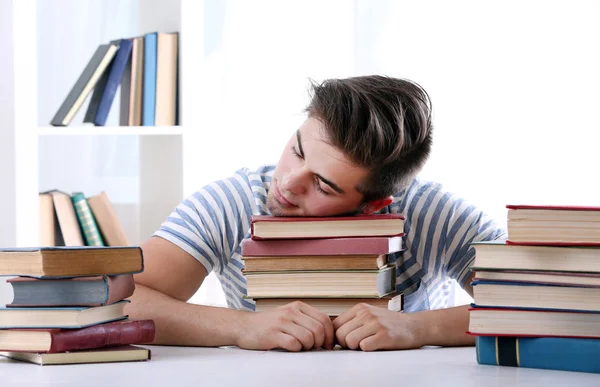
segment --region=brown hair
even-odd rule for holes
[[[381,199],[393,194],[408,185],[424,165],[430,153],[432,144],[431,101],[423,88],[412,81],[375,75],[354,77],[343,79],[330,79],[318,84],[312,81],[311,100],[306,110],[310,116],[322,122],[331,145],[343,151],[354,164],[370,171],[368,178],[356,189],[364,195],[364,202]]]

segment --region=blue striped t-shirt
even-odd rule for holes
[[[481,211],[442,189],[441,185],[415,179],[408,188],[396,194],[391,204],[378,212],[383,213],[403,213],[406,217],[404,231],[404,251],[390,255],[389,260],[396,263],[397,271],[396,291],[405,293],[405,310],[409,312],[447,307],[453,303],[449,298],[452,280],[456,280],[462,287],[469,276],[469,267],[474,259],[474,250],[469,243],[476,241],[497,239],[505,236],[505,232]],[[275,166],[264,166],[255,171],[244,169],[237,171],[232,177],[209,184],[186,199],[175,209],[154,235],[166,239],[186,251],[201,263],[209,273],[214,271],[222,285],[229,307],[246,310],[254,310],[254,301],[243,298],[247,294],[245,278],[241,272],[244,266],[241,254],[241,241],[250,237],[251,215],[269,215],[266,200]]]

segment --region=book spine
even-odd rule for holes
[[[101,235],[91,210],[83,193],[78,192],[73,194],[72,199],[73,204],[79,224],[84,236],[85,240],[87,246],[104,246],[104,242]]]
[[[105,125],[117,90],[121,82],[122,77],[128,62],[131,55],[132,42],[126,39],[120,40],[119,48],[112,64],[107,82],[98,107],[94,122],[95,126],[103,126]]]
[[[600,373],[600,340],[596,339],[539,337],[531,338],[491,336],[477,336],[476,341],[476,348],[477,360],[479,364],[556,370]]]
[[[96,325],[87,328],[71,330],[65,330],[52,334],[52,342],[48,353],[64,352],[68,351],[90,349],[133,344],[147,343],[154,340],[155,332],[155,323],[151,320],[134,320],[128,321]]]
[[[150,33],[145,35],[144,40],[144,52],[143,75],[143,92],[142,115],[142,126],[154,126],[155,122],[156,96],[157,55],[157,33]]]

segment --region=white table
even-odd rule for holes
[[[600,375],[582,373],[477,365],[474,347],[460,348],[426,348],[419,350],[365,353],[357,351],[343,350],[291,353],[279,351],[248,351],[235,348],[201,348],[146,346],[152,350],[152,360],[145,362],[51,366],[41,366],[0,358],[0,386],[84,386],[88,387],[145,386],[193,387],[206,386],[234,386],[239,387],[296,386],[323,387],[342,386],[419,386],[465,387],[524,386],[600,386]]]

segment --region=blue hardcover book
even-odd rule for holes
[[[142,121],[142,126],[155,126],[156,92],[157,57],[157,33],[149,33],[144,36],[144,53],[143,76]]]
[[[478,336],[476,340],[476,350],[478,364],[507,366],[582,372],[600,373],[600,339],[575,338],[526,337]]]
[[[116,92],[121,82],[122,77],[130,57],[132,49],[132,41],[127,39],[122,39],[119,44],[119,48],[113,61],[100,102],[98,106],[94,122],[95,126],[105,126],[109,112],[115,97]]]

